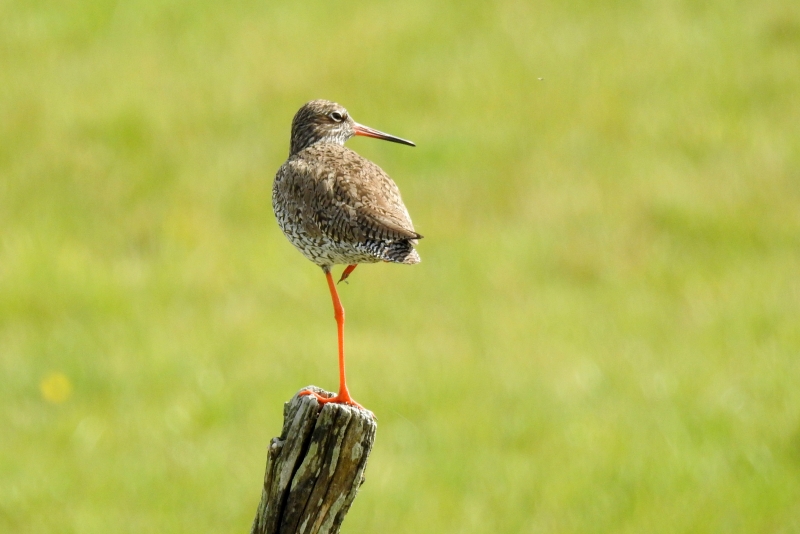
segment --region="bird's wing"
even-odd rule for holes
[[[361,242],[372,239],[394,240],[417,239],[423,237],[415,231],[409,215],[402,201],[398,187],[386,173],[376,165],[348,149],[337,145],[315,145],[306,150],[316,152],[304,158],[304,181],[309,185],[304,204],[308,209],[303,219],[312,219],[321,232],[331,238]]]

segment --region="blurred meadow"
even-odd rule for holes
[[[291,117],[305,101],[321,97],[341,102],[359,122],[416,141],[417,149],[361,138],[347,145],[377,163],[397,181],[422,239],[420,266],[361,266],[340,290],[347,315],[348,377],[354,397],[378,414],[379,430],[367,478],[342,530],[349,533],[533,533],[800,532],[800,3],[795,1],[544,1],[277,2],[13,0],[0,3],[0,533],[248,532],[259,497],[269,439],[280,431],[282,403],[307,383],[336,389],[336,329],[324,276],[281,235],[271,210],[272,177],[287,155]]]

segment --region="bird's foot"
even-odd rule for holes
[[[323,405],[329,403],[345,404],[367,412],[373,419],[376,419],[375,414],[352,399],[348,392],[338,394],[332,397],[327,397],[315,392],[311,390],[303,390],[297,395],[302,396],[306,396],[310,395],[315,397],[319,403]]]
[[[337,284],[342,282],[343,281],[347,282],[346,281],[349,276],[357,266],[357,264],[353,264],[355,265],[348,265],[344,270]]]

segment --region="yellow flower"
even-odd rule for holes
[[[72,385],[67,376],[59,372],[53,372],[46,376],[40,383],[40,390],[43,398],[50,403],[59,404],[68,400],[72,392]]]

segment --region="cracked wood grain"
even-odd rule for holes
[[[371,414],[353,407],[331,403],[321,406],[313,396],[300,397],[296,394],[284,406],[284,421],[281,435],[270,442],[261,500],[251,530],[251,534],[334,534],[338,532],[364,478],[364,473],[375,437],[377,425]],[[315,386],[300,390],[309,389],[330,397],[334,395]]]

